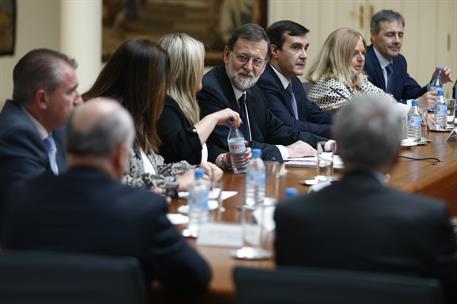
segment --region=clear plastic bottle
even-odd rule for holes
[[[445,99],[444,98],[444,90],[440,88],[437,90],[438,96],[434,106],[435,120],[435,130],[442,131],[448,130],[447,129],[447,104]]]
[[[231,161],[233,172],[237,174],[246,172],[247,165],[245,140],[242,132],[231,123],[229,122],[230,129],[227,140],[231,157]]]
[[[265,198],[265,167],[262,159],[261,158],[261,149],[252,149],[252,158],[247,166],[246,179],[245,197],[247,206],[252,207],[263,203]]]
[[[293,187],[287,187],[285,190],[285,199],[290,199],[298,196],[299,194],[299,192],[297,188]]]
[[[209,212],[208,207],[209,183],[203,179],[204,173],[203,169],[197,168],[195,171],[195,180],[191,185],[189,189],[189,196],[188,200],[189,210],[188,214],[189,218],[189,222],[188,229],[191,236],[197,237],[200,225],[208,221],[208,214]]]
[[[433,90],[436,91],[440,88],[443,88],[441,79],[442,77],[442,72],[444,68],[441,66],[439,66],[435,68],[437,72],[435,76],[432,80],[428,87],[429,90]]]
[[[407,136],[408,138],[412,138],[418,140],[422,137],[421,127],[422,123],[422,116],[418,106],[418,101],[416,100],[412,100],[412,105],[408,113],[407,120]]]

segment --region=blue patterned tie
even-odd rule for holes
[[[289,97],[290,102],[294,115],[295,119],[299,120],[298,119],[298,113],[297,104],[293,91],[291,84],[289,84],[286,90],[287,90]]]
[[[54,175],[58,175],[59,172],[56,160],[56,153],[57,151],[55,142],[52,136],[53,135],[50,135],[42,141],[44,142],[46,148],[50,165],[52,171]]]
[[[394,65],[390,64],[385,67],[387,77],[386,92],[393,94],[393,66]]]

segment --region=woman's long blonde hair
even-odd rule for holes
[[[200,118],[200,111],[196,97],[197,89],[202,79],[204,68],[204,61],[205,51],[203,43],[195,39],[184,33],[175,33],[166,35],[161,38],[159,43],[167,52],[169,56],[171,66],[170,70],[171,80],[168,93],[177,103],[191,125],[198,122]]]
[[[306,77],[309,82],[316,83],[322,76],[328,79],[335,79],[350,87],[356,87],[360,88],[366,76],[361,72],[357,77],[353,72],[351,63],[354,50],[359,40],[361,39],[366,49],[366,42],[361,33],[351,28],[340,28],[331,33],[327,38],[320,52],[321,55],[315,59]]]

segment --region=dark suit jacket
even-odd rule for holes
[[[298,77],[293,77],[291,81],[294,94],[297,104],[298,120],[296,119],[290,102],[290,98],[288,93],[284,88],[279,78],[269,63],[264,72],[259,79],[256,85],[261,89],[265,96],[272,112],[281,120],[288,125],[295,128],[300,131],[307,131],[327,138],[331,137],[332,128],[333,114],[321,110],[318,106],[307,99],[303,86]]]
[[[385,186],[370,172],[354,171],[345,175],[342,180],[318,191],[282,204],[278,204],[275,215],[276,227],[276,260],[279,265],[291,265],[394,273],[417,276],[436,277],[441,279],[454,303],[457,290],[457,246],[456,239],[449,221],[447,207],[441,202],[402,192]]]
[[[251,147],[262,149],[262,158],[265,160],[282,160],[281,154],[275,145],[288,145],[293,143],[300,139],[315,147],[318,141],[323,139],[308,132],[300,132],[286,125],[275,116],[271,112],[267,107],[265,98],[261,90],[255,85],[246,91],[246,104],[248,108],[252,139]],[[227,108],[229,108],[240,113],[240,109],[235,98],[233,90],[229,79],[226,73],[224,65],[221,65],[206,73],[203,79],[203,88],[197,95],[200,107],[202,117],[211,113]],[[229,128],[225,126],[217,126],[207,141],[209,153],[209,160],[214,161],[217,156],[222,153],[228,152],[227,136],[229,132]]]
[[[165,163],[179,162],[177,161],[185,160],[191,164],[195,165],[201,163],[202,147],[198,134],[199,133],[193,132],[194,128],[188,121],[176,102],[172,97],[168,96],[167,95],[164,108],[157,124],[157,129],[162,143],[159,149],[159,154],[164,157]]]
[[[393,59],[393,75],[394,91],[391,93],[397,101],[405,101],[408,99],[415,99],[427,92],[427,87],[420,87],[418,83],[414,79],[410,77],[407,71],[407,63],[405,57],[400,54]],[[386,86],[381,66],[376,56],[371,44],[367,49],[365,60],[365,65],[364,69],[370,82],[376,86],[386,91]]]
[[[0,207],[4,197],[13,183],[20,180],[37,176],[46,172],[51,174],[51,170],[45,145],[33,123],[20,106],[11,101],[7,101],[4,106],[0,115]],[[63,129],[58,129],[51,132],[56,143],[57,151],[56,155],[59,172],[64,172],[66,168],[65,156],[63,149],[63,137],[64,133]]]
[[[71,168],[67,173],[57,176],[43,176],[16,184],[5,202],[6,207],[5,212],[2,237],[2,246],[7,249],[25,250],[30,249],[109,255],[136,256],[141,263],[147,279],[158,278],[164,288],[182,292],[206,288],[211,276],[209,266],[188,244],[166,217],[167,203],[163,197],[146,190],[128,187],[114,180],[104,173],[88,167]]]

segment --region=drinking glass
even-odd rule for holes
[[[336,143],[333,139],[328,141],[321,141],[317,143],[317,175],[315,178],[318,182],[331,181],[333,178],[333,158],[336,151]]]
[[[454,129],[455,123],[454,124],[455,118],[455,107],[456,99],[453,99],[451,98],[446,100],[447,104],[447,128],[450,129]]]
[[[265,195],[264,204],[269,206],[276,205],[278,198],[279,193],[280,179],[284,172],[284,163],[270,161],[266,161],[265,164],[266,181],[265,190]]]
[[[264,226],[266,208],[273,208],[270,206],[266,206],[262,204],[258,204],[254,206],[248,206],[246,205],[242,206],[241,214],[242,238],[243,243],[242,248],[231,252],[232,257],[239,259],[253,260],[268,259],[272,257],[272,254],[270,250],[265,249],[268,239],[268,234]]]

